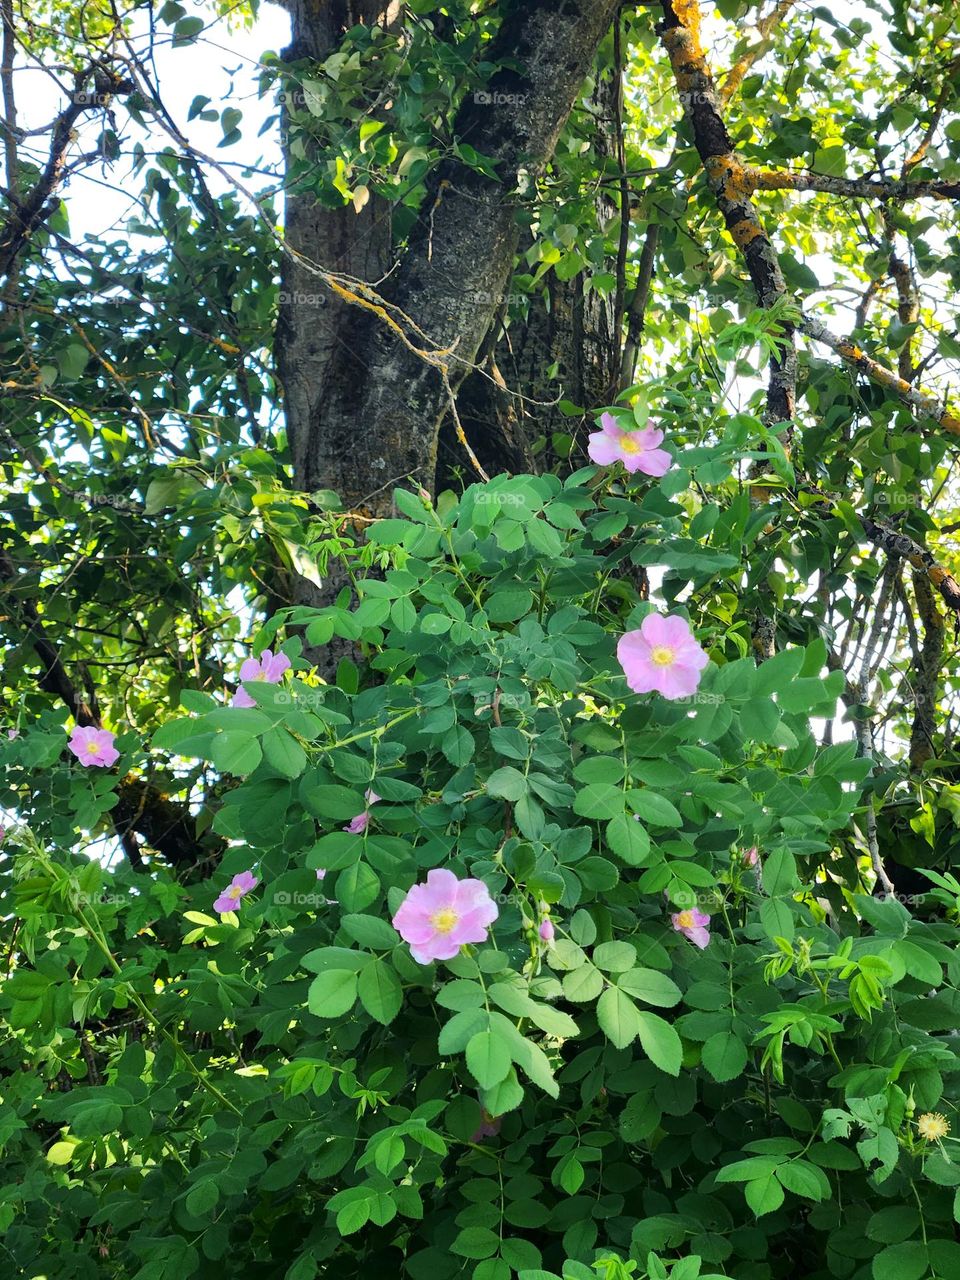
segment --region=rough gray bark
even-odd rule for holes
[[[472,364],[510,279],[517,239],[513,193],[546,165],[602,38],[618,6],[618,0],[524,0],[510,5],[486,59],[494,64],[508,60],[521,69],[498,69],[487,87],[489,103],[468,95],[454,120],[454,136],[494,163],[497,178],[483,175],[453,156],[432,173],[421,214],[397,267],[381,290],[385,299],[425,332],[437,349],[454,348],[448,373],[455,388]],[[287,269],[278,336],[278,364],[285,388],[287,419],[297,485],[305,490],[335,489],[348,505],[385,510],[393,482],[407,479],[433,487],[439,425],[450,400],[438,368],[407,348],[380,318],[353,307],[297,308],[296,293],[319,293],[318,279],[296,266]],[[381,240],[353,247],[367,262],[350,257],[360,221],[350,208],[345,222],[308,208],[297,195],[288,211],[291,245],[314,262],[373,282],[382,274]],[[345,16],[344,5],[314,7],[293,0],[294,48],[298,56],[320,56]],[[428,345],[411,332],[418,347]]]

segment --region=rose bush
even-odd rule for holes
[[[569,477],[500,478],[437,503],[399,490],[397,517],[372,524],[361,547],[338,546],[358,588],[329,608],[283,610],[255,635],[239,698],[188,689],[149,743],[118,723],[113,769],[100,744],[67,752],[64,715],[48,709],[0,745],[5,805],[20,815],[3,846],[3,888],[13,927],[3,1009],[0,1223],[10,1274],[85,1278],[391,1276],[472,1280],[827,1276],[903,1280],[960,1275],[960,1175],[949,1127],[957,1101],[958,962],[952,881],[939,877],[941,907],[922,914],[877,896],[858,824],[874,775],[847,731],[823,746],[813,728],[835,715],[843,681],[814,630],[757,666],[732,599],[716,582],[762,534],[765,516],[740,495],[716,518],[690,512],[687,471],[626,481],[590,468]],[[121,774],[154,769],[188,787],[204,772],[221,780],[211,827],[227,844],[219,863],[181,881],[155,863],[147,876],[75,853],[77,830],[102,830]],[[353,647],[330,684],[317,680],[309,654],[338,637]],[[687,468],[718,468],[719,451],[688,450]],[[645,566],[664,568],[653,602]],[[658,677],[682,663],[681,685]]]

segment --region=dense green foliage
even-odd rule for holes
[[[25,1280],[302,1280],[407,1275],[413,1280],[956,1280],[960,1273],[960,954],[960,762],[956,748],[958,590],[956,447],[960,427],[803,336],[802,316],[815,316],[914,389],[943,397],[960,368],[957,196],[862,194],[871,184],[960,180],[957,49],[949,12],[931,0],[867,0],[852,10],[731,0],[704,7],[703,38],[739,163],[769,172],[749,193],[776,250],[787,293],[762,309],[740,248],[726,231],[656,26],[663,6],[627,6],[604,41],[544,171],[500,195],[515,212],[519,246],[483,352],[485,380],[503,386],[527,473],[476,484],[466,451],[441,443],[438,486],[371,470],[371,505],[352,511],[295,473],[275,358],[285,193],[313,193],[344,245],[385,225],[383,290],[407,261],[438,167],[456,161],[489,178],[492,164],[454,129],[458,110],[501,72],[487,57],[503,20],[528,0],[409,0],[390,29],[358,21],[323,62],[268,53],[217,91],[175,61],[200,49],[219,62],[228,21],[249,22],[257,7],[14,3],[15,57],[5,84],[39,61],[59,78],[58,112],[85,92],[36,222],[0,284],[0,824],[0,1273]],[[577,380],[601,345],[590,323],[616,303],[615,367],[628,329],[638,348],[613,411],[629,426],[662,428],[675,464],[661,480],[583,465],[597,406]],[[439,867],[485,883],[500,912],[486,940],[437,965],[419,965],[391,922],[410,889]],[[711,660],[695,693],[677,701],[629,692],[617,642],[652,612],[686,618]],[[19,126],[4,102],[0,256],[47,171],[56,130],[18,88]],[[788,424],[770,417],[766,375],[797,329],[796,409]],[[108,182],[134,199],[119,221],[82,240],[70,230]],[[291,659],[289,674],[244,685],[256,706],[231,706],[242,660],[271,649]],[[67,745],[78,724],[115,731],[119,761],[85,765]],[[319,267],[302,305],[312,324],[342,302]],[[258,881],[229,914],[213,904],[244,871]],[[861,182],[861,194],[792,188],[806,180]],[[267,103],[263,162],[252,135],[255,96]],[[708,945],[698,948],[681,913],[708,915]],[[364,457],[372,424],[357,415],[354,448]]]
[[[688,521],[680,471],[651,486],[596,485],[592,468],[571,477],[502,479],[437,504],[399,492],[400,518],[375,523],[353,563],[360,605],[280,615],[255,638],[257,650],[297,625],[312,644],[340,635],[362,646],[364,667],[342,661],[335,687],[308,678],[296,636],[282,643],[299,670],[282,684],[249,684],[257,709],[234,708],[191,688],[149,744],[121,731],[118,768],[217,769],[229,784],[212,825],[230,844],[214,878],[183,886],[161,870],[146,879],[71,852],[74,829],[110,806],[110,772],[63,763],[63,716],[47,713],[0,749],[27,824],[8,836],[21,963],[4,985],[5,1254],[27,1276],[311,1276],[409,1273],[412,1277],[561,1275],[588,1280],[593,1258],[637,1258],[639,1269],[604,1263],[600,1275],[856,1276],[871,1257],[876,1280],[958,1273],[952,1211],[959,1175],[945,1147],[918,1134],[917,1115],[956,1104],[956,928],[870,896],[852,823],[869,769],[850,740],[818,749],[809,717],[832,714],[843,677],[824,674],[825,646],[811,634],[760,667],[738,654],[728,622],[706,616],[700,637],[713,657],[696,694],[682,702],[629,694],[614,655],[615,639],[649,610],[622,576],[625,563],[667,565],[669,599],[688,580],[696,597],[760,535],[766,516],[741,495],[723,516],[706,504]],[[388,922],[408,887],[438,865],[484,879],[501,908],[488,942],[443,965],[420,967]],[[712,940],[702,953],[671,927],[669,914],[695,902],[711,916]],[[249,868],[261,882],[233,914],[216,920],[210,902],[233,874]],[[684,457],[698,474],[720,479],[724,449],[695,448]],[[363,834],[343,832],[371,785],[381,797]],[[535,930],[544,903],[557,924],[552,947]],[[103,1078],[89,1078],[89,1037],[95,1037]]]

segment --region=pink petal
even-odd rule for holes
[[[447,868],[433,868],[428,873],[425,888],[429,896],[432,910],[436,910],[450,905],[456,901],[459,882],[455,874]]]
[[[666,474],[673,465],[673,458],[667,451],[660,449],[650,449],[633,456],[636,464],[633,468],[628,466],[628,470],[641,472],[652,477],[659,478]]]
[[[633,433],[634,438],[641,446],[642,450],[655,450],[661,443],[664,437],[663,431],[656,428],[649,427]]]
[[[655,688],[654,675],[655,668],[650,659],[650,645],[641,630],[628,631],[621,637],[617,646],[617,658],[624,672],[628,685],[634,692],[645,693]]]
[[[682,646],[690,644],[692,636],[691,628],[686,619],[679,615],[671,615],[661,617],[661,633],[663,637],[662,643],[668,644],[671,648],[678,649]]]
[[[601,415],[600,424],[601,430],[604,434],[613,437],[618,441],[621,434],[621,429],[617,420],[612,414],[606,412]]]
[[[708,946],[710,939],[709,931],[705,928],[692,928],[685,931],[688,938],[692,942],[700,949],[704,949]]]
[[[622,454],[616,441],[602,432],[589,434],[587,452],[591,460],[598,465],[611,465],[622,458]]]
[[[260,662],[255,658],[247,658],[240,667],[239,678],[240,681],[250,681],[261,678],[263,673]]]
[[[252,708],[256,706],[254,699],[241,687],[234,693],[231,704],[232,706],[245,708]]]
[[[682,667],[676,663],[672,665],[659,668],[657,673],[659,678],[657,689],[666,700],[674,700],[690,696],[695,692],[700,682],[700,678],[698,673],[689,668]]]
[[[641,622],[640,631],[641,635],[650,647],[664,645],[672,647],[670,619],[657,613],[648,613]]]

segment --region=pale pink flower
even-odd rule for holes
[[[759,854],[757,846],[751,846],[750,848],[742,852],[742,860],[745,866],[750,867],[756,867],[759,863]]]
[[[379,802],[382,798],[370,788],[365,793],[365,798],[368,807],[356,815],[351,819],[350,823],[341,829],[351,834],[361,834],[365,832],[370,821],[369,807]]]
[[[242,898],[256,887],[259,882],[250,870],[246,870],[233,877],[231,884],[218,896],[213,905],[213,909],[222,914],[234,911]]]
[[[262,653],[259,659],[251,657],[245,660],[240,668],[239,677],[240,682],[257,680],[272,684],[279,683],[283,675],[291,666],[291,660],[283,653],[274,654],[267,648]],[[251,708],[256,706],[255,700],[240,686],[235,693],[232,700],[232,705],[238,707]]]
[[[499,1135],[502,1125],[503,1116],[494,1117],[482,1107],[480,1125],[474,1134],[469,1139],[470,1143],[478,1144],[485,1138]]]
[[[545,916],[541,921],[538,932],[540,939],[549,944],[553,942],[555,938],[555,929],[552,921],[549,916]]]
[[[664,439],[664,434],[660,429],[650,428],[633,431],[624,430],[613,415],[605,412],[600,419],[601,430],[590,434],[588,440],[588,453],[591,460],[599,465],[610,465],[619,460],[631,474],[638,471],[653,477],[661,477],[670,469],[673,461],[669,453],[659,447]]]
[[[500,913],[484,882],[471,878],[460,880],[448,869],[436,868],[428,872],[426,883],[415,885],[410,889],[392,921],[402,938],[410,944],[411,954],[419,964],[428,964],[436,960],[449,960],[456,956],[464,944],[484,942],[488,935],[488,929]]]
[[[320,868],[316,868],[316,877],[318,881],[322,881],[325,877],[327,873],[326,869]]]
[[[19,730],[15,728],[7,730],[7,737],[10,741],[19,738],[20,734]]]
[[[617,656],[630,688],[637,693],[659,692],[666,699],[673,700],[691,695],[699,685],[702,671],[708,664],[709,658],[697,642],[688,622],[680,616],[651,613],[644,618],[639,629],[628,632],[620,638],[617,648]]]
[[[705,949],[710,940],[709,926],[710,922],[710,916],[696,909],[690,909],[671,914],[671,918],[674,930],[682,934],[701,949]]]
[[[119,753],[114,746],[115,735],[110,731],[89,726],[78,726],[73,729],[68,744],[69,748],[85,767],[95,766],[110,767],[119,759]]]

